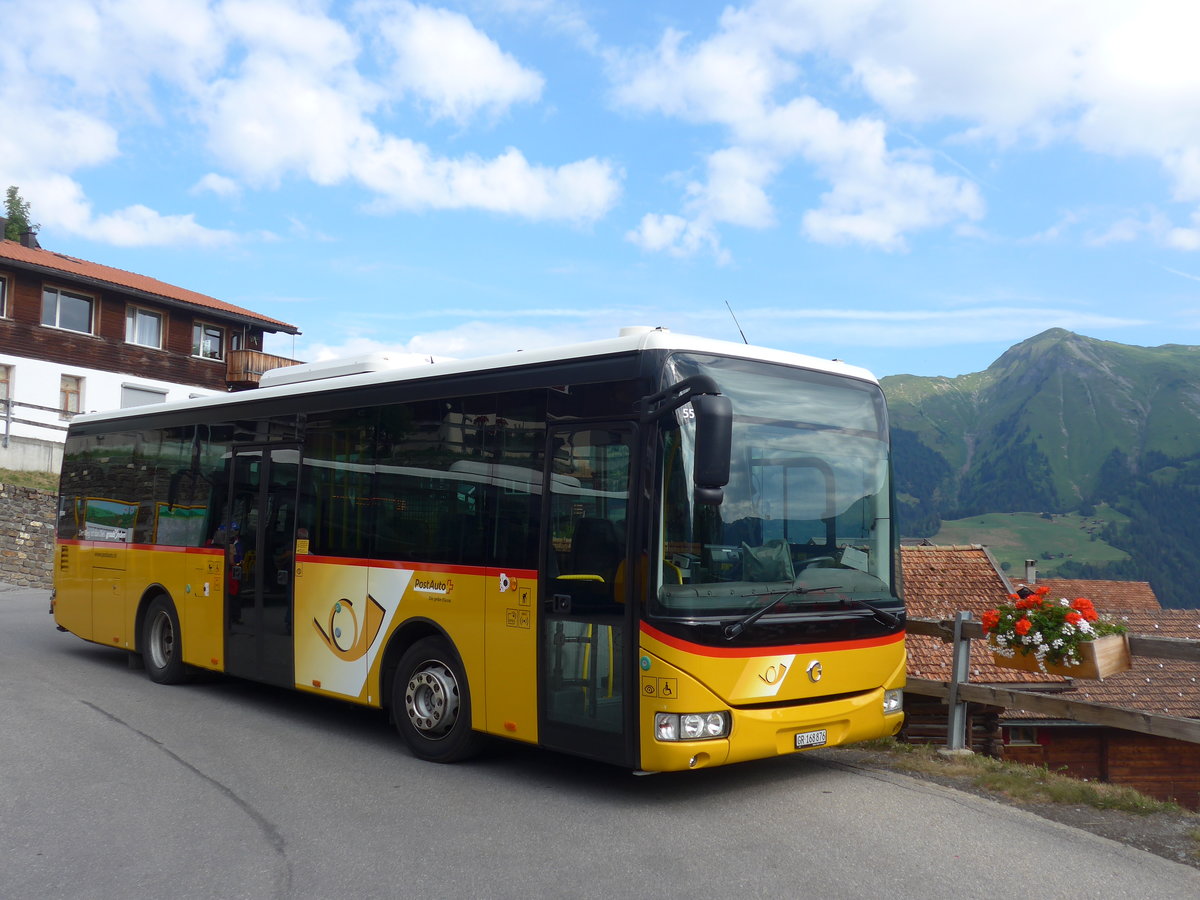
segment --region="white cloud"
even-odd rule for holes
[[[1092,153],[1150,158],[1159,164],[1177,203],[1200,204],[1200,68],[1195,63],[1195,35],[1200,29],[1200,6],[1169,0],[1148,0],[1138,4],[1066,0],[1014,5],[1000,0],[858,0],[834,3],[823,0],[762,0],[724,11],[713,34],[690,36],[668,28],[652,52],[621,57],[613,67],[614,97],[623,107],[726,128],[731,147],[774,147],[782,166],[804,161],[831,185],[819,208],[805,212],[805,230],[813,240],[854,241],[895,249],[919,229],[976,220],[983,213],[983,200],[975,184],[935,171],[932,158],[897,155],[887,144],[888,129],[899,121],[955,130],[949,138],[1006,147],[1019,142],[1038,150],[1052,143],[1070,143]],[[878,108],[850,121],[817,101],[808,78],[840,66]],[[1170,247],[1192,248],[1191,225],[1144,232]],[[863,131],[877,130],[878,139],[863,140]]]
[[[315,68],[272,55],[252,55],[235,77],[223,79],[214,86],[203,113],[208,125],[208,146],[214,157],[255,185],[274,187],[288,174],[300,175],[324,186],[339,183],[349,176],[355,156],[379,140],[377,132],[365,115],[377,99],[372,89],[348,70]]]
[[[469,4],[481,14],[501,14],[512,18],[534,29],[567,35],[581,47],[590,53],[598,52],[600,40],[588,20],[587,14],[578,0],[469,0]]]
[[[241,188],[235,180],[216,173],[206,173],[191,189],[191,193],[211,193],[218,196],[228,198],[237,196],[241,192]]]
[[[1080,333],[1150,324],[1146,319],[1106,315],[1064,305],[1031,305],[983,305],[966,309],[921,309],[902,311],[879,309],[855,310],[805,307],[737,309],[737,318],[752,340],[769,340],[772,345],[864,347],[936,347],[1023,340],[1030,335],[1032,321],[1037,321],[1037,331],[1058,326]]]
[[[376,211],[474,208],[535,219],[589,221],[601,217],[612,207],[619,193],[618,174],[607,160],[588,159],[554,168],[531,165],[515,147],[490,161],[472,157],[452,159],[435,156],[427,146],[403,139],[385,138],[355,162],[355,175],[381,197],[373,206]]]
[[[1055,0],[1018,6],[993,0],[965,4],[950,0],[864,0],[854,4],[801,3],[793,7],[797,17],[810,25],[825,51],[849,65],[865,91],[892,118],[920,122],[947,121],[962,129],[962,138],[1002,145],[1025,140],[1038,148],[1050,142],[1072,142],[1088,151],[1118,156],[1137,155],[1157,161],[1169,181],[1176,202],[1200,203],[1200,109],[1194,101],[1200,89],[1194,35],[1200,27],[1200,7],[1171,0],[1148,0],[1138,3],[1096,3],[1089,0]],[[1190,229],[1141,229],[1169,246],[1191,249]]]
[[[890,151],[883,122],[863,116],[849,121],[811,96],[800,94],[780,102],[777,98],[801,73],[795,58],[814,47],[815,29],[800,27],[791,11],[766,2],[741,10],[725,10],[715,36],[688,44],[685,35],[669,29],[653,53],[619,59],[613,66],[615,100],[635,110],[658,112],[692,122],[724,126],[732,145],[709,156],[709,182],[689,184],[687,205],[696,223],[710,230],[717,221],[762,228],[774,220],[768,189],[779,170],[800,160],[833,186],[821,198],[821,206],[803,213],[804,232],[810,239],[824,243],[856,242],[892,250],[904,250],[908,233],[957,221],[978,219],[984,204],[976,186],[957,175],[940,175],[922,154]],[[651,248],[657,231],[671,219],[644,219],[637,233],[640,245]],[[662,245],[676,253],[701,245],[677,240]]]
[[[322,361],[384,352],[406,365],[429,365],[431,357],[435,362],[512,353],[521,350],[534,350],[593,339],[598,336],[582,328],[552,331],[533,327],[511,327],[492,321],[469,321],[448,329],[418,334],[403,342],[391,343],[355,334],[337,343],[315,342],[300,346],[296,352],[309,361]]]
[[[294,177],[325,186],[354,182],[378,193],[374,210],[477,209],[534,220],[584,222],[604,216],[619,196],[622,173],[611,162],[593,157],[549,165],[532,162],[516,147],[488,155],[443,156],[428,146],[383,129],[398,85],[412,101],[461,124],[480,114],[500,115],[514,104],[539,100],[544,81],[460,14],[409,3],[360,3],[360,16],[338,21],[339,8],[314,0],[299,3],[282,0],[177,0],[61,0],[51,18],[35,2],[9,0],[4,13],[5,39],[0,46],[0,175],[21,186],[45,225],[123,242],[220,242],[226,233],[202,227],[192,216],[160,215],[141,202],[105,215],[94,215],[76,173],[117,160],[125,128],[140,125],[200,126],[202,143],[223,171],[198,175],[189,190],[232,197],[242,184],[269,190]],[[377,82],[378,62],[369,52],[381,35],[393,39],[383,62],[395,69],[385,82]],[[157,215],[157,231],[144,227]]]
[[[89,234],[118,246],[160,246],[185,245],[213,246],[231,243],[237,238],[233,232],[210,229],[197,224],[193,215],[163,215],[143,205],[134,205],[110,214],[94,217],[89,226]]]
[[[0,120],[7,125],[0,130],[0,166],[13,177],[24,178],[40,173],[67,172],[112,161],[118,154],[118,134],[115,128],[96,116],[76,110],[50,104],[41,105],[36,98],[16,97],[18,89],[15,85],[0,95]]]
[[[145,102],[152,78],[164,78],[172,82],[195,85],[220,62],[225,47],[208,0],[102,0],[57,0],[51,17],[40,0],[10,0],[3,15],[5,38],[0,63],[6,71],[66,85],[70,92],[91,98],[108,97]]]
[[[391,62],[391,82],[400,92],[417,96],[435,118],[449,118],[462,125],[483,110],[497,116],[515,103],[537,101],[545,82],[540,74],[523,66],[510,54],[503,51],[496,42],[477,29],[466,16],[447,10],[409,3],[388,5],[378,21],[379,34],[388,49],[394,56]]]
[[[280,57],[299,67],[314,71],[329,71],[353,63],[358,53],[356,42],[345,26],[326,15],[317,4],[288,2],[284,0],[226,0],[218,8],[219,19],[235,40],[249,48],[253,54]]]
[[[652,252],[665,252],[676,257],[690,257],[704,250],[710,251],[720,264],[729,262],[729,254],[721,245],[711,221],[703,218],[689,219],[670,214],[645,214],[637,227],[627,232],[626,239],[645,250]]]
[[[688,186],[689,208],[702,213],[711,220],[749,227],[761,228],[774,224],[775,217],[771,202],[764,187],[776,173],[779,164],[765,154],[738,147],[716,151],[708,157],[708,178],[706,183],[694,182]]]

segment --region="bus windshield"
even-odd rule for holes
[[[879,386],[854,379],[761,362],[678,353],[668,360],[663,383],[673,383],[693,374],[709,374],[732,401],[734,416],[730,479],[720,506],[696,504],[691,483],[695,433],[693,412],[685,405],[665,428],[663,477],[660,582],[649,611],[651,616],[688,620],[740,617],[773,601],[772,618],[838,605],[864,614],[882,606],[900,611],[895,587],[889,473],[889,446],[884,402]]]

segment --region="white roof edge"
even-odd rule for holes
[[[404,366],[388,353],[380,352],[319,362],[306,363],[269,369],[261,375],[259,388],[314,381],[353,375],[392,370]]]
[[[76,416],[75,421],[84,422],[157,414],[182,409],[197,409],[340,389],[444,376],[468,374],[475,372],[619,354],[653,349],[691,351],[781,364],[878,383],[876,377],[867,369],[847,364],[839,360],[828,360],[792,352],[688,335],[658,328],[648,331],[584,343],[428,364],[390,366],[354,374],[350,373],[293,382],[276,381],[275,385],[240,392],[146,407],[135,407]],[[348,368],[368,358],[354,357],[345,362]]]

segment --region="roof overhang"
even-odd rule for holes
[[[208,316],[259,328],[266,332],[298,335],[302,333],[295,326],[241,312],[210,307],[123,285],[103,279],[74,273],[5,256],[0,258],[0,264],[66,282],[72,282],[177,309],[186,310],[202,318]]]

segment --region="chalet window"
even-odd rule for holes
[[[1036,727],[1028,726],[1010,726],[1008,729],[1009,744],[1014,745],[1033,745],[1038,743],[1037,738],[1037,731]]]
[[[11,397],[11,388],[13,373],[13,367],[9,365],[0,365],[0,401],[8,401]],[[3,406],[0,406],[0,411],[3,411]],[[1,280],[0,284],[4,284]]]
[[[82,376],[62,375],[60,382],[60,406],[63,418],[68,418],[72,415],[79,413],[81,409],[81,398],[83,386],[83,380]]]
[[[42,314],[41,323],[44,325],[88,334],[92,333],[93,307],[94,298],[55,288],[43,288]]]
[[[9,317],[9,312],[7,304],[8,294],[8,280],[0,275],[0,317]]]
[[[128,306],[126,312],[126,341],[129,343],[158,349],[162,347],[163,321],[163,315],[157,312],[132,306]]]
[[[224,328],[206,323],[196,322],[193,329],[192,355],[207,359],[224,360]]]

